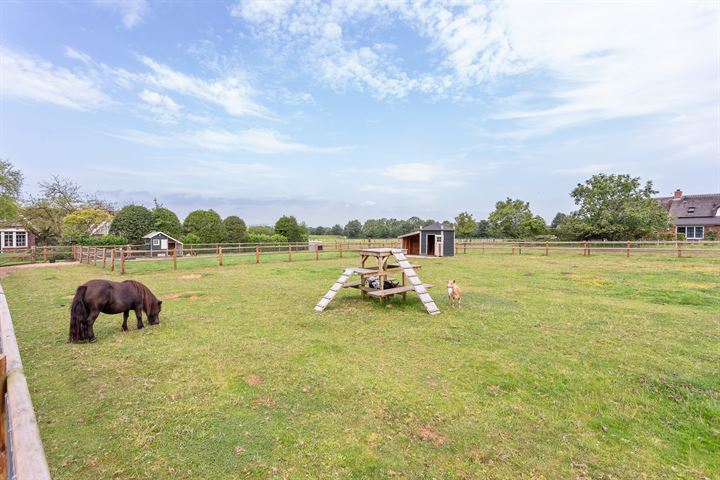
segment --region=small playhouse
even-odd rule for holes
[[[425,227],[418,231],[412,232],[398,237],[402,242],[402,249],[406,251],[408,255],[432,256],[453,256],[455,252],[455,230],[451,227],[446,227],[436,222]]]
[[[176,256],[182,256],[183,252],[183,243],[180,241],[162,232],[154,231],[143,237],[145,242],[145,249],[149,251],[146,255],[153,256],[165,256],[172,255],[173,250],[176,250]]]

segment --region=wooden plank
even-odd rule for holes
[[[415,276],[411,276],[413,277],[408,277],[408,278],[410,282],[413,286],[421,285],[422,283],[422,282],[419,277]]]
[[[423,303],[429,303],[434,302],[428,293],[422,293],[424,294],[419,294],[419,297]]]
[[[387,296],[408,292],[415,290],[415,287],[411,286],[402,286],[389,289],[381,290],[372,290],[368,291],[368,295],[375,297],[381,298]],[[433,286],[429,284],[424,284],[424,288],[432,288]]]
[[[343,287],[341,288],[356,288],[361,285],[361,282],[359,281],[355,281],[353,282],[347,282],[341,286]]]

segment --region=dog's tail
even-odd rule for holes
[[[87,287],[83,285],[77,288],[71,307],[71,316],[69,334],[69,342],[76,342],[88,339],[87,338],[87,321],[89,313],[86,305],[84,301],[84,297]]]

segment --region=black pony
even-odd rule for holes
[[[144,310],[150,324],[158,324],[162,304],[147,287],[140,283],[132,280],[121,282],[115,282],[104,280],[92,280],[77,288],[71,307],[71,317],[69,335],[69,342],[75,342],[87,340],[93,343],[96,339],[93,330],[93,324],[100,313],[111,314],[124,313],[124,318],[121,330],[128,331],[127,322],[130,311],[134,309],[136,316],[138,329],[143,328],[142,311]]]

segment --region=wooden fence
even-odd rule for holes
[[[2,397],[0,412],[0,470],[0,478],[22,480],[47,480],[51,479],[48,467],[21,360],[11,317],[2,287],[0,284],[0,344],[2,351],[0,358],[0,369],[2,369],[3,380],[0,386]]]

